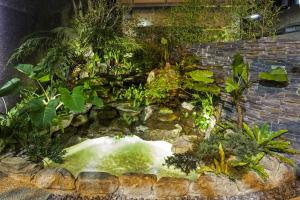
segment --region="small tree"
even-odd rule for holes
[[[225,86],[226,91],[230,94],[236,107],[238,116],[237,121],[238,124],[241,129],[243,126],[243,112],[241,104],[243,99],[243,95],[249,86],[250,83],[249,78],[249,65],[244,62],[243,57],[239,54],[235,54],[233,62],[231,66],[232,68],[232,77],[227,78],[226,83],[225,81],[226,88]]]

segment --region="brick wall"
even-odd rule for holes
[[[245,96],[245,101],[244,105],[245,113],[245,120],[250,123],[254,122],[259,124],[267,122],[271,125],[272,129],[289,129],[287,137],[294,142],[297,148],[300,149],[300,41],[295,41],[268,39],[263,39],[256,41],[248,41],[232,43],[220,43],[196,45],[189,47],[190,51],[201,57],[201,66],[221,66],[214,69],[216,76],[222,79],[231,73],[230,65],[234,54],[238,52],[242,54],[250,66],[250,78],[253,83]],[[258,78],[258,73],[269,70],[272,65],[276,65],[285,66],[289,80],[289,84],[285,87],[265,86],[259,83]],[[229,102],[225,102],[226,117],[233,117],[235,110]]]

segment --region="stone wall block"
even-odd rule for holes
[[[153,197],[153,187],[156,182],[157,182],[157,178],[155,175],[147,174],[141,174],[131,173],[129,174],[125,174],[121,176],[119,176],[120,186],[118,193],[127,197],[128,198],[140,199],[143,198],[147,199]]]
[[[190,181],[186,179],[178,178],[164,177],[160,179],[159,179],[155,185],[154,186],[154,193],[155,197],[159,199],[168,198],[184,198],[188,194],[190,183]]]
[[[78,177],[76,181],[76,188],[78,193],[83,196],[93,197],[94,196],[106,196],[108,197],[114,194],[118,189],[120,184],[119,181],[118,177],[115,176],[108,173],[102,172],[81,172],[78,176]]]

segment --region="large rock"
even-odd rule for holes
[[[119,187],[119,178],[108,173],[102,172],[81,172],[78,176],[76,183],[76,188],[78,193],[83,196],[107,196],[111,195],[115,193]]]
[[[119,135],[130,134],[131,132],[131,130],[129,128],[127,123],[120,119],[114,119],[108,124],[110,125],[103,125],[96,121],[90,125],[87,131],[88,135],[86,136],[89,138],[96,138],[106,136],[114,136]]]
[[[37,187],[45,189],[49,189],[66,190],[71,190],[75,189],[75,179],[73,175],[67,170],[63,168],[48,168],[40,171],[35,175],[33,181],[31,182],[37,186]]]
[[[176,139],[173,143],[172,149],[173,153],[180,154],[185,153],[190,150],[192,150],[193,146],[193,141],[197,139],[197,136],[193,136],[183,135]]]
[[[162,122],[172,122],[176,120],[177,120],[178,116],[177,118],[177,115],[176,115],[172,113],[173,114],[162,114],[158,116],[158,120]]]
[[[41,165],[36,164],[31,162],[26,158],[20,157],[6,157],[0,160],[0,171],[1,171],[6,174],[15,179],[24,182],[30,182],[32,177],[35,173],[41,169]]]
[[[108,107],[105,107],[101,109],[92,109],[95,110],[97,113],[97,119],[101,121],[104,120],[111,120],[117,118],[119,114],[118,115],[118,111],[115,108],[107,106]]]
[[[77,127],[81,126],[87,123],[88,121],[89,120],[87,115],[85,114],[81,114],[77,116],[73,119],[72,124],[72,126]]]
[[[200,176],[197,181],[192,183],[190,188],[189,195],[194,196],[204,196],[212,199],[221,196],[232,196],[239,195],[239,190],[236,183],[230,180],[228,177],[224,176],[218,176],[214,174],[205,174],[207,175]]]
[[[166,198],[182,198],[186,196],[187,196],[189,189],[190,184],[189,180],[185,179],[177,178],[166,177],[163,177],[155,184],[153,188],[155,197],[159,199]]]
[[[126,174],[119,177],[120,185],[119,191],[120,193],[128,198],[138,198],[136,199],[145,198],[151,198],[153,185],[156,183],[157,179],[158,178],[154,175],[144,174],[136,174],[130,173],[132,174]]]
[[[178,124],[177,124],[173,127],[175,128],[170,130],[162,129],[149,129],[151,128],[145,129],[145,132],[141,135],[140,135],[143,139],[152,140],[162,140],[173,143],[181,134],[182,132],[182,127]]]
[[[27,187],[19,187],[3,192],[4,193],[0,193],[0,199],[3,200],[47,200],[50,198],[51,194],[51,193],[47,191],[42,189],[38,189]]]
[[[155,107],[153,106],[149,106],[145,107],[142,113],[141,118],[142,121],[145,122],[152,116],[155,110]]]
[[[183,102],[181,105],[182,108],[188,111],[193,111],[195,107],[193,104],[187,102]]]
[[[240,192],[243,193],[250,193],[259,191],[263,190],[268,189],[269,182],[267,185],[267,182],[262,179],[258,174],[253,171],[249,171],[249,172],[243,175],[241,180],[239,180],[237,181],[239,188]]]
[[[265,170],[268,175],[268,179],[264,180],[256,173],[252,171],[251,171],[247,173],[243,176],[241,182],[244,184],[241,184],[241,191],[246,192],[252,192],[262,190],[269,190],[278,187],[286,183],[290,183],[295,182],[296,179],[295,174],[295,169],[294,169],[290,166],[284,163],[282,163],[276,158],[267,155],[260,161],[260,165],[262,165],[265,169]]]

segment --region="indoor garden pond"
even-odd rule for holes
[[[37,28],[24,38],[7,59],[5,69],[14,70],[14,74],[0,85],[0,200],[122,199],[184,199],[287,200],[300,196],[297,179],[300,120],[300,78],[299,74],[300,52],[300,40],[281,39],[276,35],[280,27],[281,17],[285,11],[280,1],[233,0],[229,1],[191,0],[157,2],[153,1],[139,2],[95,0],[71,0],[64,5],[58,3],[59,11],[38,11],[46,18],[37,22]],[[62,20],[49,18],[49,24],[45,25],[47,16],[59,12]]]

